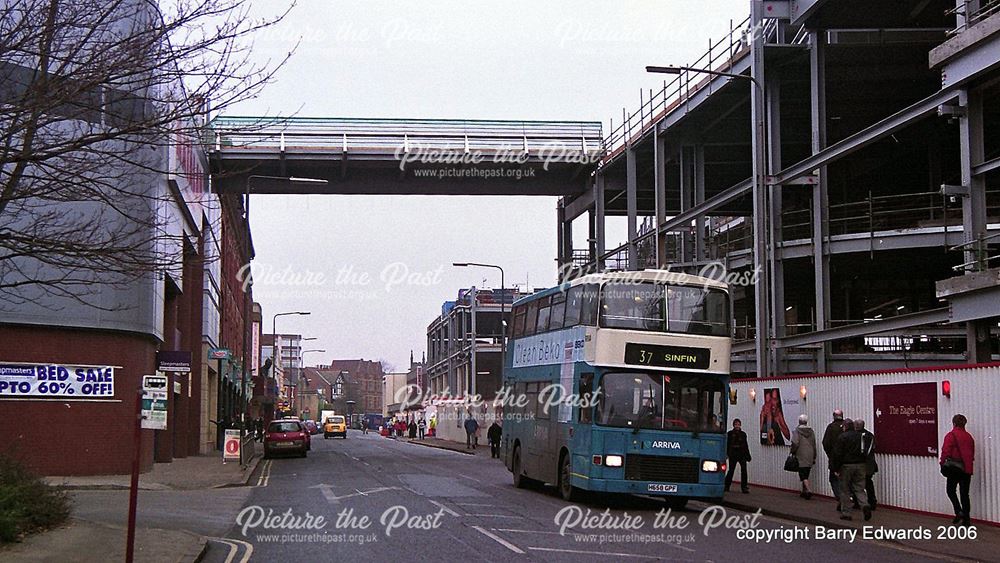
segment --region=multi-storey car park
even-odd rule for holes
[[[607,155],[593,176],[592,189],[576,197],[563,197],[559,207],[559,263],[591,270],[665,268],[694,273],[727,269],[732,284],[734,333],[733,374],[816,373],[991,361],[998,353],[1000,205],[1000,1],[908,0],[875,3],[858,0],[751,1],[751,15],[686,68],[648,68],[652,72],[680,73],[641,95],[641,107],[616,119],[604,140]],[[623,246],[606,249],[605,218],[627,216],[628,240]],[[590,236],[586,244],[572,241],[572,220],[587,214]],[[641,65],[683,64],[681,60],[635,61]]]

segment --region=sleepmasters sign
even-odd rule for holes
[[[57,398],[62,400],[83,399],[114,399],[114,366],[85,366],[54,364],[20,364],[0,363],[0,398]]]

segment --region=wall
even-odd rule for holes
[[[12,362],[121,366],[115,370],[115,399],[111,401],[0,400],[0,454],[11,455],[42,475],[81,475],[126,474],[131,472],[136,393],[143,374],[153,374],[156,345],[152,338],[122,333],[7,325],[0,327],[0,360]],[[152,466],[153,430],[144,430],[141,470],[148,471]]]
[[[737,405],[730,405],[729,420],[741,418],[749,439],[752,458],[749,468],[750,483],[798,491],[797,475],[781,470],[789,447],[761,445],[757,437],[764,388],[778,386],[797,390],[804,384],[808,393],[801,411],[808,414],[819,441],[836,408],[843,409],[846,418],[863,418],[867,429],[874,431],[873,385],[932,382],[937,384],[938,449],[946,433],[952,429],[951,417],[959,412],[969,419],[967,429],[976,440],[974,471],[971,484],[972,518],[1000,524],[1000,446],[992,439],[1000,424],[1000,412],[995,399],[1000,396],[1000,364],[982,364],[975,366],[759,379],[741,379],[732,381],[732,387],[737,390]],[[876,454],[880,470],[874,478],[879,504],[952,516],[953,511],[945,493],[945,481],[939,472],[938,457]],[[828,460],[821,446],[811,482],[815,492],[831,496],[827,467]],[[950,380],[952,389],[950,398],[941,395],[941,383]],[[751,401],[748,393],[752,386],[758,393],[756,401]],[[788,425],[792,429],[797,421],[788,418]]]

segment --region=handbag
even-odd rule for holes
[[[965,473],[964,462],[960,460],[951,458],[946,458],[940,469],[942,475],[948,478],[958,477]]]
[[[957,478],[963,475],[965,472],[964,462],[960,459],[951,458],[949,457],[941,464],[940,473],[947,478]],[[962,454],[956,438],[955,445],[960,455]]]
[[[797,458],[794,453],[789,455],[784,464],[784,470],[791,472],[799,472],[799,463]]]

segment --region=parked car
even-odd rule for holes
[[[264,457],[269,458],[277,454],[295,453],[305,458],[310,447],[310,437],[301,421],[294,419],[280,419],[271,422],[266,429],[264,436]]]
[[[306,429],[309,434],[312,435],[318,434],[321,431],[318,424],[314,421],[310,420],[306,420],[304,423]]]
[[[328,416],[324,423],[323,431],[325,440],[332,436],[340,436],[346,439],[347,437],[347,426],[345,417],[341,415]]]

